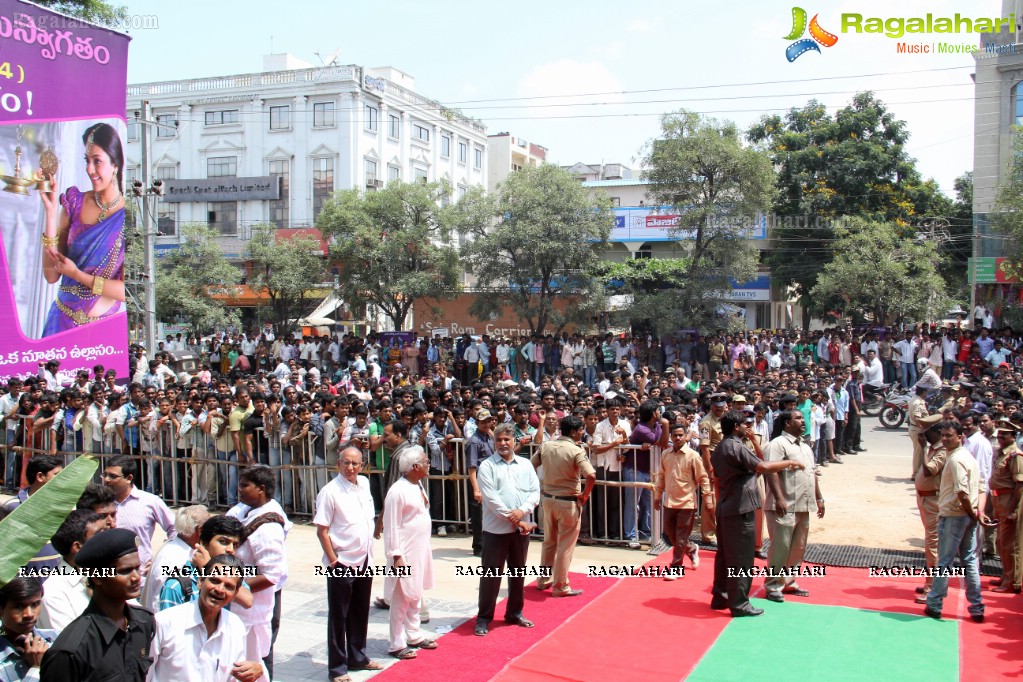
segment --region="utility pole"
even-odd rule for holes
[[[977,287],[977,267],[979,239],[978,228],[976,217],[975,215],[972,220],[971,231],[971,255],[969,273],[970,301],[967,313],[967,321],[972,322],[974,318],[974,313],[977,303],[976,295]]]
[[[144,319],[147,356],[152,360],[157,346],[156,331],[155,261],[154,252],[154,233],[150,215],[149,191],[141,195],[144,260],[143,272],[144,310]],[[148,101],[142,101],[142,121],[140,121],[141,161],[142,187],[150,188],[150,172],[148,154],[148,133],[149,105]]]

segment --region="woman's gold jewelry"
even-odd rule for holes
[[[94,278],[91,290],[93,294],[98,296],[102,295],[104,286],[107,280],[103,277],[96,275]]]
[[[100,209],[99,220],[102,221],[106,218],[106,212],[115,205],[121,198],[120,192],[118,192],[115,198],[111,201],[107,203],[101,202],[99,198],[98,193],[94,193],[94,198],[95,202]]]
[[[44,234],[42,237],[42,243],[44,247],[57,247],[59,243],[59,237],[55,236],[53,237],[49,237]]]

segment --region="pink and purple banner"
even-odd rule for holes
[[[0,279],[0,381],[37,373],[41,365],[53,359],[60,363],[58,378],[68,385],[78,369],[92,370],[97,364],[116,371],[119,379],[127,377],[129,356],[124,280],[124,164],[128,36],[14,0],[0,0]]]

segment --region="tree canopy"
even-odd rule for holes
[[[176,323],[183,321],[198,335],[233,324],[238,324],[240,318],[236,309],[229,307],[212,296],[228,292],[240,279],[241,272],[227,260],[216,240],[218,232],[204,224],[187,224],[182,227],[183,241],[177,249],[171,251],[158,260],[156,286],[157,314],[159,321]]]
[[[657,206],[667,207],[680,218],[669,234],[679,240],[675,246],[677,255],[674,263],[627,266],[626,271],[615,272],[635,294],[634,307],[646,312],[663,327],[720,325],[719,310],[735,283],[754,279],[758,264],[758,248],[751,238],[770,207],[774,191],[774,175],[769,158],[760,151],[743,146],[739,130],[733,122],[705,118],[693,112],[679,111],[662,117],[660,135],[649,143],[644,161],[650,185],[648,195]]]
[[[391,320],[395,330],[401,330],[415,301],[421,299],[441,299],[451,296],[459,287],[458,251],[450,244],[452,208],[448,203],[450,189],[446,183],[414,183],[392,182],[380,190],[365,192],[355,189],[338,191],[325,205],[315,223],[330,245],[330,256],[341,263],[339,294],[350,306],[375,305]]]
[[[592,276],[615,221],[608,197],[594,197],[568,172],[551,163],[534,167],[528,166],[510,174],[499,187],[495,198],[476,191],[467,195],[465,203],[459,207],[459,228],[467,239],[461,252],[475,279],[477,296],[470,312],[483,320],[507,306],[536,335],[544,334],[549,325],[559,332],[568,323],[586,324],[603,310],[603,284]]]
[[[908,226],[917,224],[923,218],[940,214],[946,201],[932,180],[923,181],[905,148],[909,135],[905,121],[898,120],[872,92],[861,92],[847,106],[830,115],[824,105],[814,99],[802,108],[793,108],[786,114],[765,116],[748,131],[748,138],[769,154],[777,173],[778,192],[774,202],[774,248],[770,257],[774,277],[794,287],[801,304],[812,314],[828,309],[836,302],[808,296],[819,275],[835,253],[832,220],[843,217],[856,217]],[[808,314],[803,325],[810,324]]]
[[[810,295],[828,300],[840,300],[838,311],[862,320],[869,314],[876,323],[884,325],[895,324],[903,320],[921,320],[942,318],[949,305],[945,283],[938,271],[939,256],[937,243],[920,235],[911,235],[894,223],[853,218],[844,220],[835,225],[835,257],[824,267]]]
[[[271,224],[255,226],[248,249],[252,267],[249,285],[255,292],[265,291],[269,299],[270,316],[280,333],[289,332],[294,325],[294,320],[303,314],[307,295],[316,290],[325,290],[324,282],[328,279],[326,262],[320,252],[320,242],[310,236],[297,236],[279,240],[276,227]]]

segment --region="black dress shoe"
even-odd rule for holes
[[[713,598],[709,607],[714,610],[723,610],[729,607],[725,598]]]
[[[489,631],[488,623],[484,622],[477,621],[474,630],[474,634],[477,636],[486,636]]]
[[[984,615],[982,614],[972,614],[971,616],[971,620],[976,623],[983,623],[984,621]]]
[[[919,586],[915,588],[916,595],[917,594],[924,594],[928,591],[922,586]]]
[[[743,609],[735,609],[731,611],[731,615],[733,618],[742,617],[753,617],[762,615],[765,611],[751,606]]]
[[[764,560],[768,559],[768,553],[762,550],[760,550],[755,552],[755,557]]]
[[[929,607],[925,607],[924,612],[923,610],[924,615],[937,620],[941,620],[942,618],[941,613],[936,611],[931,610]]]
[[[774,591],[768,591],[766,594],[766,599],[773,602],[780,603],[784,603],[785,599],[784,595],[780,592]]]

